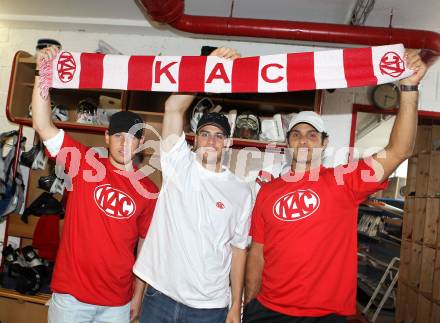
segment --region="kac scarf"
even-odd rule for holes
[[[110,55],[95,53],[81,53],[61,51],[54,60],[45,62],[40,70],[40,91],[43,96],[47,96],[49,87],[61,89],[109,89],[174,92],[194,92],[230,93],[249,92],[259,93],[268,92],[284,92],[332,88],[330,89],[373,85],[391,82],[410,76],[413,72],[407,68],[404,59],[404,48],[402,44],[362,48],[352,48],[324,51],[281,54],[240,58],[232,61],[213,56],[142,56]]]

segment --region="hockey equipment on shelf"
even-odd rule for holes
[[[44,170],[46,168],[47,160],[47,156],[45,156],[44,149],[42,146],[41,142],[37,142],[30,150],[26,152],[22,152],[20,158],[20,163],[25,166],[35,170],[38,169]]]
[[[235,126],[234,137],[237,138],[249,139],[258,140],[261,129],[261,123],[259,117],[249,112],[246,112],[241,114],[237,117]]]
[[[92,124],[97,125],[98,123],[97,112],[97,105],[90,99],[83,99],[78,103],[77,114],[77,120],[75,120],[79,123],[86,124]]]
[[[264,117],[260,118],[261,120],[261,133],[259,137],[260,140],[271,141],[283,142],[286,140],[282,122],[282,118],[280,114],[275,114],[271,117]]]
[[[39,216],[43,215],[60,214],[60,218],[64,213],[63,207],[59,201],[53,197],[51,193],[44,192],[37,198],[26,208],[21,216],[21,220],[26,223],[28,223],[28,219],[29,215],[34,215]]]
[[[220,112],[222,108],[219,105],[215,106],[214,102],[209,98],[207,97],[203,97],[205,98],[200,99],[191,110],[190,118],[190,124],[192,132],[196,133],[198,123],[202,116],[206,113],[216,112]]]
[[[38,187],[50,193],[58,193],[62,195],[64,191],[64,181],[56,176],[55,174],[51,174],[46,176],[41,176],[38,181]]]
[[[56,104],[52,110],[52,119],[58,121],[68,121],[69,117],[67,109],[62,105],[58,104],[57,106]]]
[[[51,114],[52,120],[57,121],[68,121],[69,117],[67,109],[64,105],[60,104],[55,104],[52,100],[51,103]],[[32,104],[29,104],[28,111],[29,109],[28,116],[32,118]]]
[[[19,248],[14,250],[11,245],[8,245],[2,252],[7,268],[7,272],[10,277],[15,279],[15,290],[20,293],[34,295],[40,290],[43,277],[46,273],[46,269],[41,260],[36,254],[32,247],[25,247],[26,251],[26,257]]]
[[[15,158],[15,154],[18,143],[18,133],[15,131],[5,133],[0,134],[0,186],[1,190],[0,199],[0,222],[9,214],[20,210],[24,202],[24,194],[25,186],[18,166],[15,175],[13,170]],[[12,140],[12,144],[10,147],[9,151],[6,155],[3,150],[8,140]]]

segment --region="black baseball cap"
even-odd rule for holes
[[[60,48],[61,49],[62,45],[61,47],[61,43],[54,39],[50,39],[47,38],[43,39],[38,39],[36,47],[37,50],[40,50],[44,48],[49,47],[53,45],[54,45]]]
[[[141,139],[143,135],[143,129],[144,129],[143,125],[144,121],[140,117],[140,116],[135,113],[128,111],[120,111],[111,115],[109,123],[108,131],[109,135],[111,135],[122,132],[131,133],[137,138]],[[140,125],[137,127],[130,132],[130,129],[136,125]],[[133,134],[133,130],[137,132]]]
[[[218,127],[223,130],[224,134],[228,137],[230,136],[231,132],[231,128],[228,120],[226,116],[220,113],[214,112],[210,112],[212,113],[206,113],[202,116],[197,125],[197,133],[201,127],[208,125],[213,125]]]

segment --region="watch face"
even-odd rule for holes
[[[394,84],[383,84],[376,87],[373,92],[373,101],[376,106],[382,109],[391,109],[396,107],[399,99],[399,92],[397,88]]]

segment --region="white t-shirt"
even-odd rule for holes
[[[221,308],[229,305],[229,277],[232,255],[232,246],[243,249],[247,247],[252,205],[252,197],[249,185],[224,168],[222,172],[215,172],[205,169],[196,159],[196,155],[189,148],[183,134],[169,152],[161,151],[161,160],[163,183],[149,230],[133,270],[135,274],[158,290],[176,301],[194,308]]]

